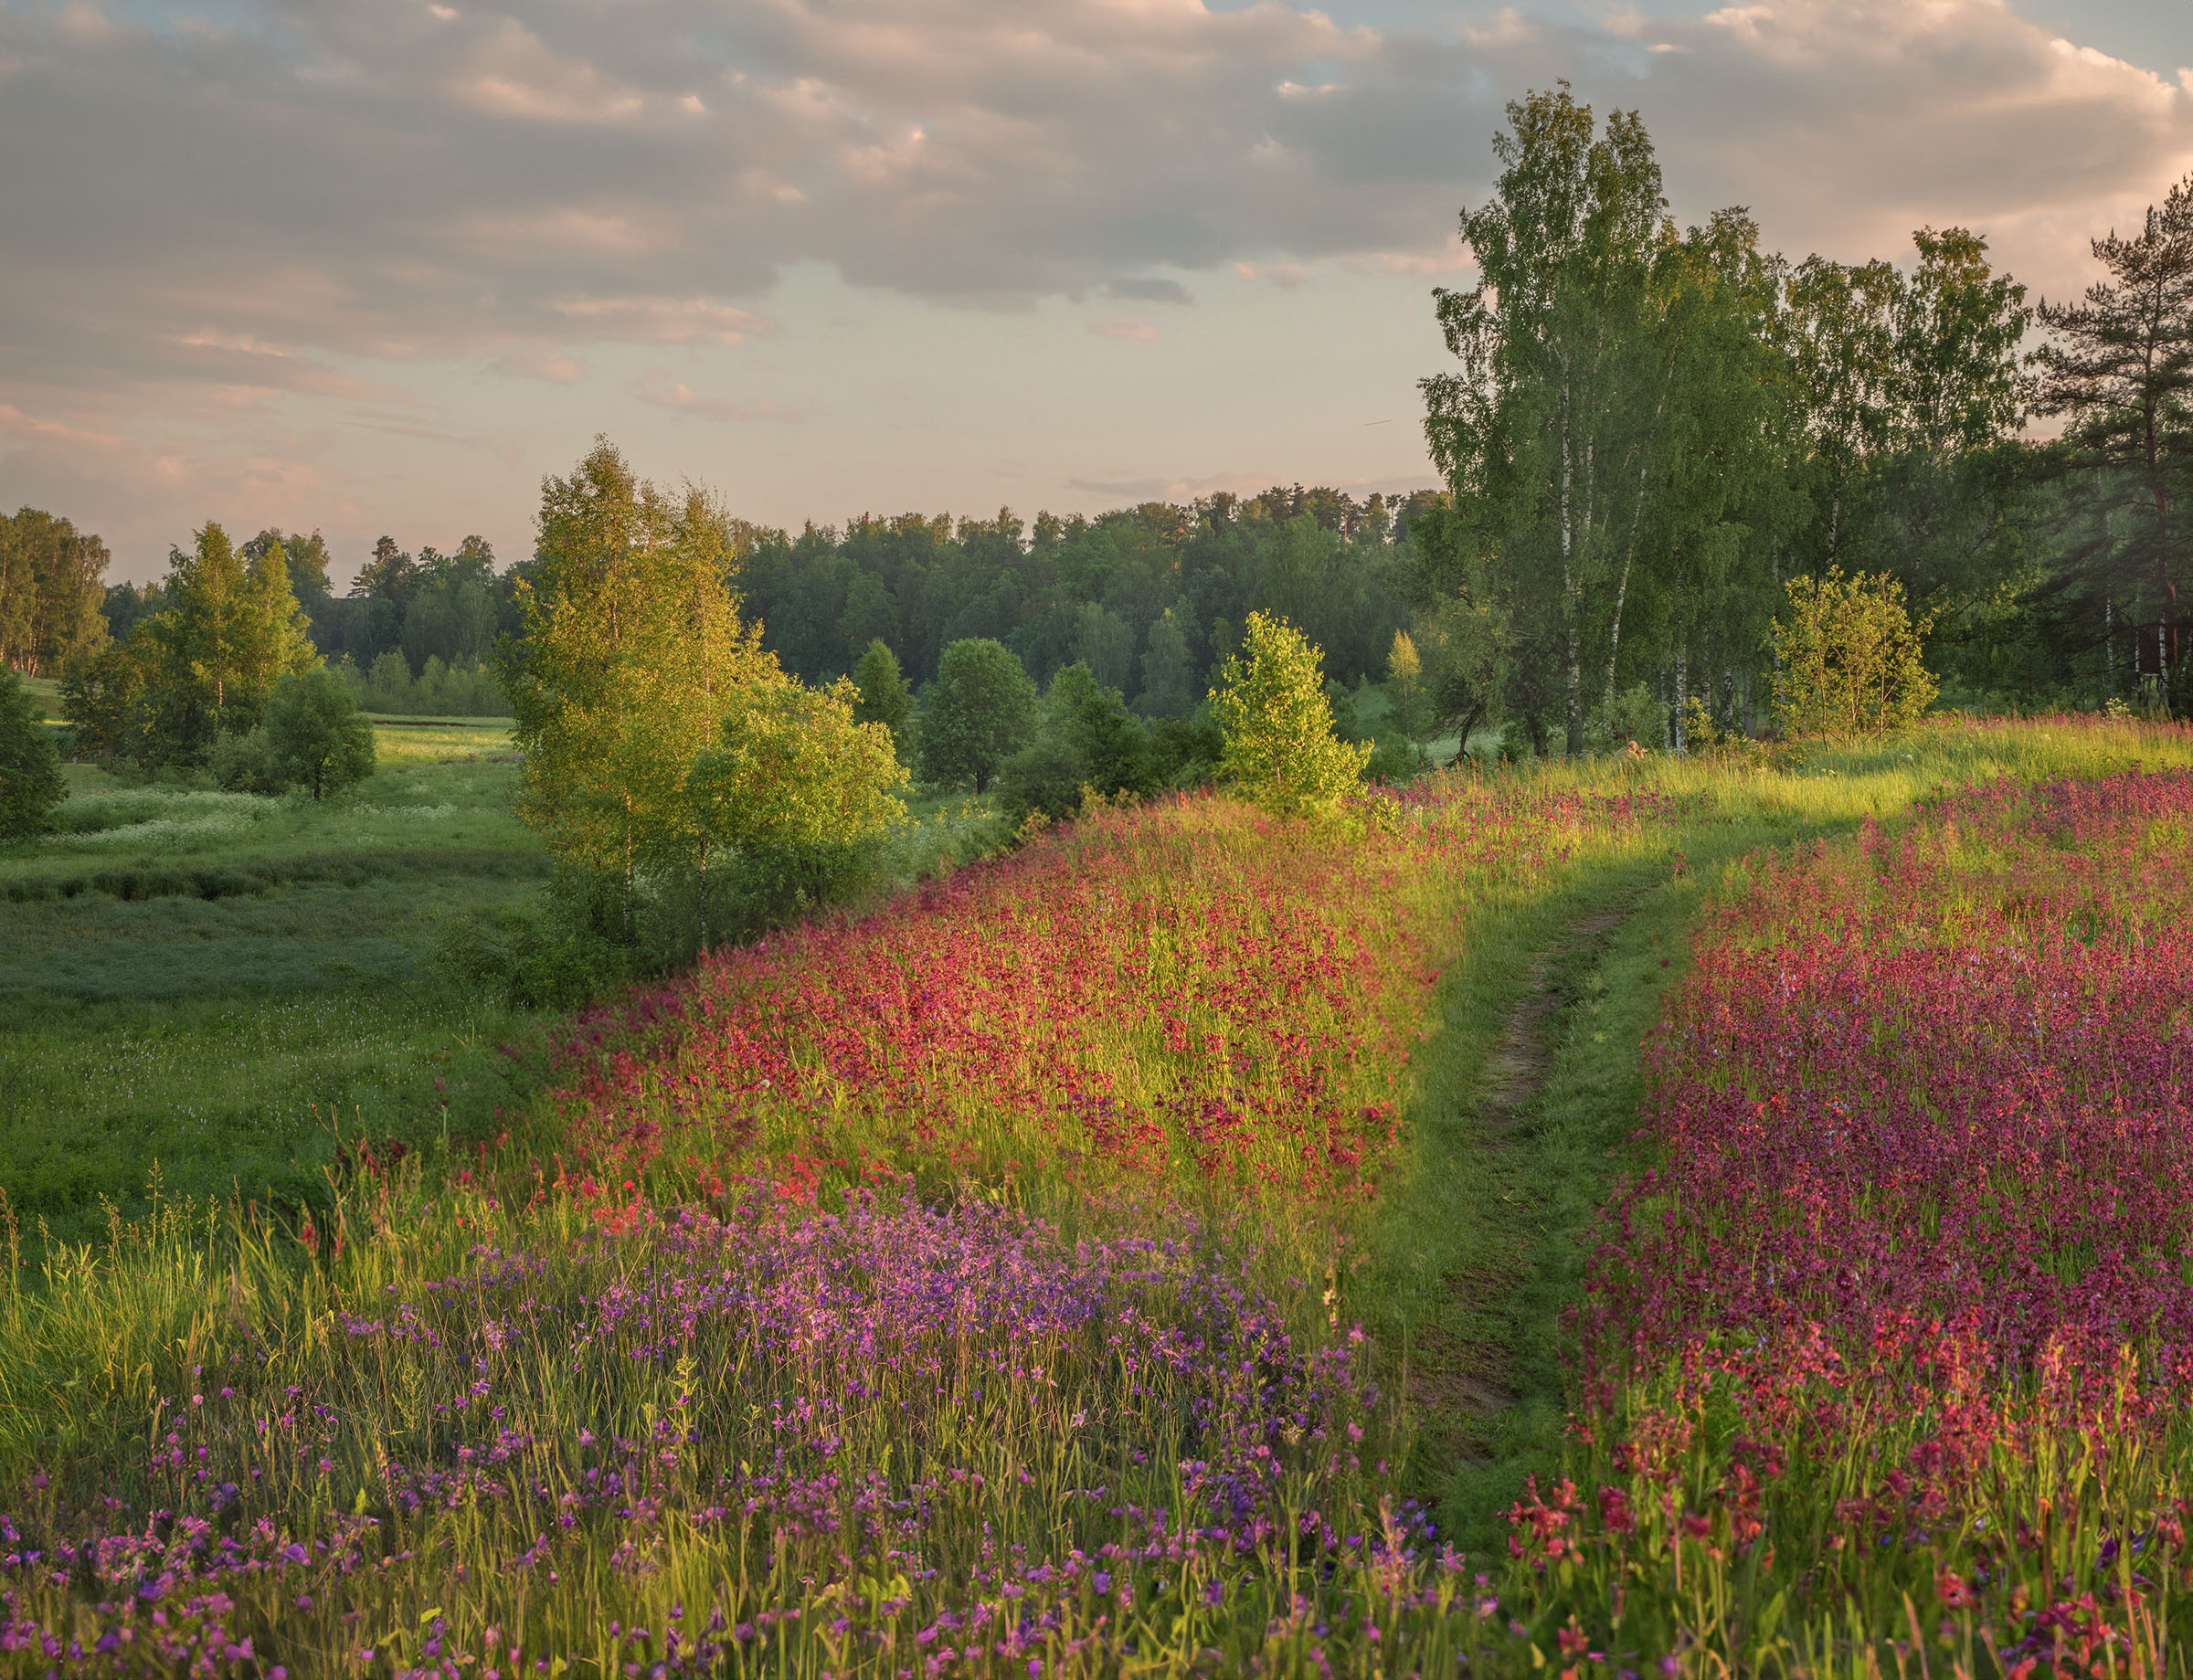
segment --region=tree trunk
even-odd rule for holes
[[[1564,396],[1562,421],[1562,479],[1560,497],[1560,533],[1562,548],[1566,645],[1566,674],[1564,752],[1573,756],[1582,751],[1581,693],[1581,581],[1577,574],[1573,544],[1572,498],[1573,466],[1570,418]]]
[[[1675,702],[1673,724],[1675,755],[1679,757],[1686,755],[1688,746],[1687,711],[1689,695],[1688,683],[1688,656],[1686,648],[1679,642],[1675,661]]]

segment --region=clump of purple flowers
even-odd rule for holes
[[[0,1531],[0,1648],[26,1672],[519,1675],[570,1664],[620,1674],[698,1674],[767,1664],[802,1673],[1103,1670],[1171,1652],[1193,1667],[1215,1654],[1292,1650],[1297,1660],[1408,1623],[1444,1628],[1460,1590],[1459,1559],[1431,1555],[1429,1523],[1382,1506],[1371,1446],[1386,1423],[1357,1335],[1306,1341],[1243,1263],[1176,1218],[1172,1235],[1065,1235],[1048,1223],[979,1199],[927,1207],[901,1190],[821,1212],[757,1192],[722,1209],[637,1207],[613,1229],[580,1227],[569,1203],[512,1211],[483,1197],[421,1201],[324,1268],[325,1306],[307,1323],[238,1314],[218,1353],[144,1418],[141,1460],[93,1487],[63,1476],[19,1490]]]

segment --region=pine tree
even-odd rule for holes
[[[2178,504],[2193,493],[2193,175],[2187,176],[2146,217],[2139,236],[2094,239],[2091,247],[2112,278],[2090,288],[2079,304],[2041,304],[2038,316],[2054,337],[2036,354],[2040,372],[2034,410],[2069,421],[2059,452],[2076,477],[2078,512],[2093,535],[2072,548],[2062,586],[2081,597],[2092,641],[2099,643],[2123,626],[2134,638],[2135,668],[2158,700],[2185,674],[2188,653],[2184,594],[2193,572],[2193,520]]]

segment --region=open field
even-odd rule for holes
[[[785,935],[570,1022],[512,1139],[452,1178],[370,1151],[351,1153],[308,1220],[175,1200],[16,1282],[0,1345],[0,1480],[18,1548],[85,1561],[8,1577],[8,1637],[88,1673],[202,1663],[206,1673],[824,1672],[1535,1673],[1888,1672],[1926,1644],[1941,1672],[2009,1673],[2029,1655],[2155,1654],[2188,1581],[2169,1529],[2192,1490],[2176,1390],[2177,1099],[2193,977],[2179,972],[2190,734],[2151,725],[1940,725],[1882,745],[1755,762],[1655,760],[1435,779],[1348,838],[1288,831],[1217,798],[1107,814],[852,920]],[[2075,1204],[2091,1241],[2038,1237]]]
[[[528,896],[547,873],[538,844],[508,808],[514,766],[504,728],[472,724],[377,729],[378,771],[349,798],[323,805],[163,784],[128,785],[89,766],[69,766],[72,797],[57,811],[58,832],[0,855],[0,1176],[21,1218],[71,1236],[102,1228],[101,1196],[129,1209],[142,1201],[155,1161],[171,1191],[295,1199],[321,1189],[334,1127],[413,1138],[487,1135],[510,1091],[495,1047],[525,1023],[507,1010],[450,996],[430,967],[437,917]]]

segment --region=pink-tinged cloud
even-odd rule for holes
[[[1156,327],[1147,320],[1137,318],[1107,319],[1091,323],[1089,331],[1094,333],[1117,339],[1140,343],[1155,343],[1159,335]]]

